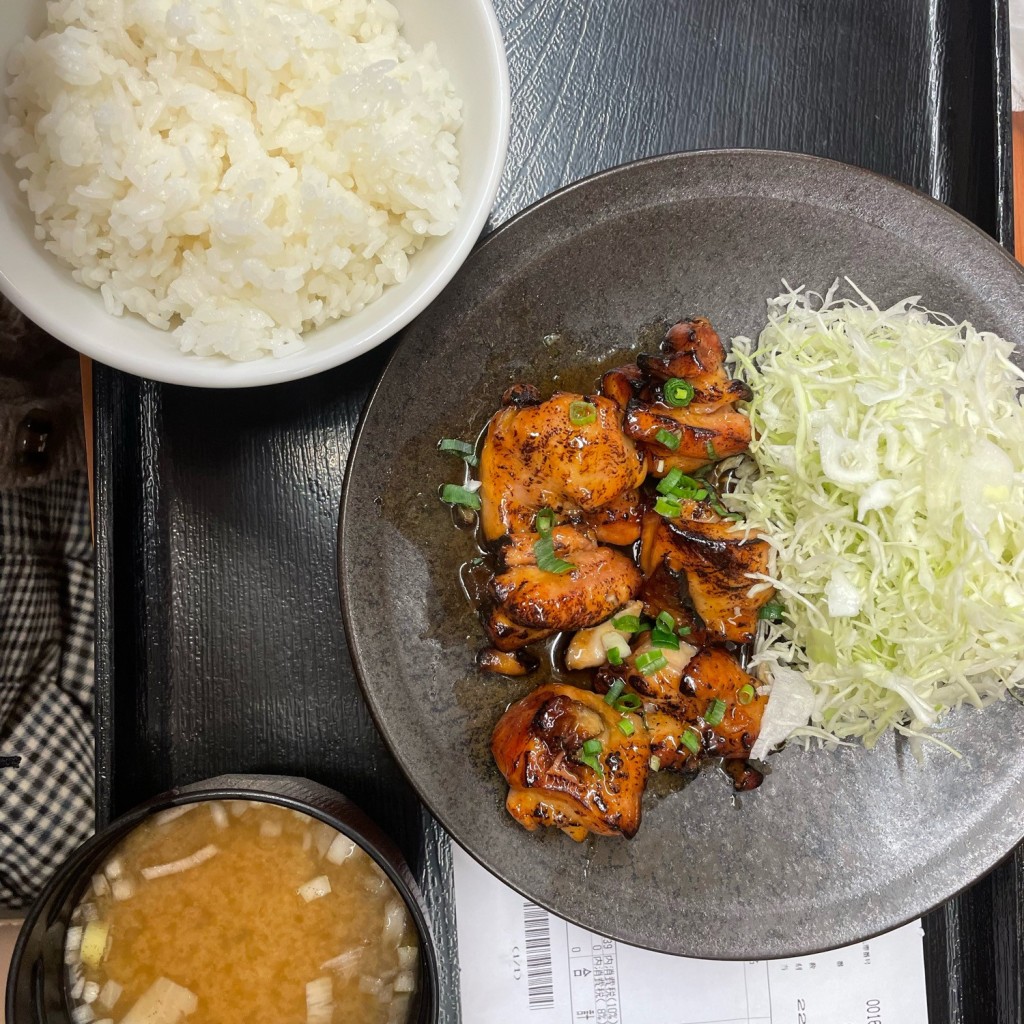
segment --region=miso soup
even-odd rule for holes
[[[74,913],[65,944],[69,991],[75,1024],[333,1024],[407,1024],[420,970],[417,932],[401,896],[372,858],[344,835],[306,815],[267,803],[233,801],[193,803],[151,818],[126,837],[89,885]]]

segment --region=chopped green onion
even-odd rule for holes
[[[744,684],[737,692],[737,702],[742,706],[746,706],[753,702],[756,694],[754,687],[750,684]]]
[[[706,723],[711,726],[718,726],[722,721],[728,705],[720,699],[715,698],[711,703],[708,709],[703,716]]]
[[[621,713],[638,711],[642,706],[642,700],[637,694],[627,693],[619,697],[613,704],[613,708]]]
[[[612,624],[614,628],[623,632],[632,634],[640,631],[641,626],[639,617],[634,615],[623,615],[612,620]]]
[[[668,631],[656,626],[651,633],[651,642],[653,646],[662,649],[668,649],[679,650],[679,640],[674,631]]]
[[[687,727],[680,737],[680,743],[689,750],[692,754],[696,755],[700,752],[701,746],[701,739],[699,733],[692,727]]]
[[[655,437],[656,441],[665,447],[672,451],[677,450],[680,444],[681,439],[679,434],[662,428],[657,431]]]
[[[675,407],[686,407],[693,399],[696,389],[687,381],[680,378],[670,378],[665,382],[663,390],[666,403]]]
[[[543,571],[558,574],[564,574],[576,568],[573,563],[566,561],[555,555],[553,542],[550,536],[543,536],[535,542],[533,548],[538,567]]]
[[[677,517],[681,514],[681,506],[678,499],[672,498],[659,497],[655,503],[655,511],[660,515],[672,518]]]
[[[602,746],[601,741],[595,738],[585,741],[579,751],[577,752],[576,759],[589,767],[597,773],[603,775],[603,769],[598,756],[602,750]]]
[[[569,410],[569,419],[572,424],[578,426],[582,426],[590,424],[596,421],[597,417],[597,407],[593,403],[582,400],[577,400],[570,403]]]
[[[626,718],[621,718],[617,724],[619,729],[624,735],[628,737],[633,735],[635,731],[635,727],[632,722]]]
[[[706,450],[708,458],[712,460],[716,460],[718,458],[716,450],[712,441],[706,441]]]
[[[683,474],[678,467],[673,467],[659,482],[656,486],[656,492],[672,499],[685,499],[704,500],[710,492],[703,483],[697,479]]]
[[[614,666],[619,666],[623,664],[623,659],[618,647],[614,646],[606,648],[606,655],[608,663]]]
[[[537,513],[535,519],[535,530],[543,536],[549,535],[555,524],[555,512],[549,507],[543,507]]]
[[[443,502],[452,505],[459,505],[478,510],[481,508],[481,501],[477,494],[461,486],[451,484],[443,485],[440,497]]]
[[[624,679],[618,678],[613,681],[604,697],[604,702],[612,706],[622,693],[625,687]]]
[[[676,625],[674,618],[668,611],[662,610],[658,615],[656,619],[656,626],[661,629],[668,632],[674,632]]]
[[[664,656],[658,651],[647,651],[638,655],[636,659],[636,668],[645,676],[652,675],[665,667],[668,663]]]
[[[782,603],[774,601],[770,601],[763,606],[759,611],[758,616],[759,619],[777,622],[781,620],[785,613],[785,608]]]
[[[683,479],[684,475],[679,467],[672,467],[666,475],[660,480],[656,486],[656,490],[659,494],[666,495],[676,495],[676,490]]]
[[[676,631],[680,637],[684,637],[689,636],[692,632],[692,628],[689,626],[682,626]]]
[[[438,445],[439,452],[448,452],[457,454],[461,457],[471,466],[475,467],[478,463],[474,445],[457,439],[443,438]]]

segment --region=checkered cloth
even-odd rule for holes
[[[18,767],[0,767],[0,906],[22,908],[31,902],[52,871],[93,831],[93,773],[94,755],[92,717],[93,664],[93,571],[86,473],[77,471],[36,487],[0,489],[0,758],[20,757]]]

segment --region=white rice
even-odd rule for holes
[[[9,58],[8,125],[0,128],[0,150],[14,157],[41,241],[72,267],[75,280],[99,290],[110,313],[137,312],[157,328],[170,329],[183,351],[251,359],[269,353],[279,356],[302,348],[301,331],[357,312],[409,273],[409,258],[430,238],[452,230],[460,200],[456,138],[462,106],[432,44],[417,52],[401,37],[399,12],[386,0],[50,0],[47,32],[16,47]]]

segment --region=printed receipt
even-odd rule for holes
[[[599,936],[568,923],[527,901],[486,871],[453,842],[463,1024],[897,1024],[927,1024],[922,925],[917,921],[874,939],[815,956],[776,961],[720,962],[681,958],[640,950]]]

